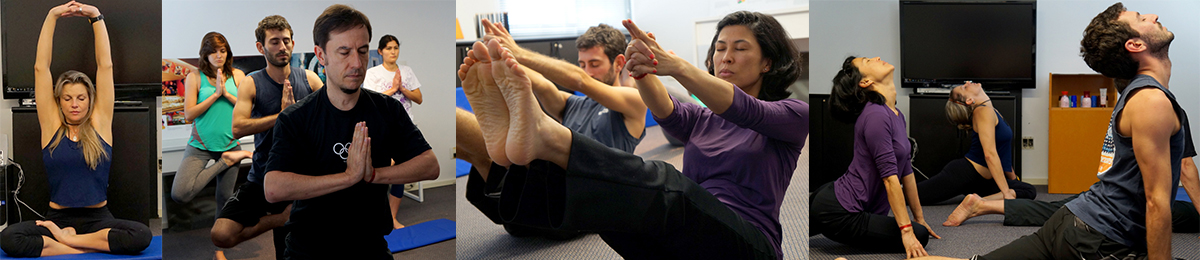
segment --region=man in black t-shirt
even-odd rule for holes
[[[360,89],[364,79],[371,34],[371,27],[366,15],[345,5],[332,5],[318,17],[314,26],[315,51],[328,76],[328,87],[319,90],[281,112],[274,128],[275,137],[266,168],[264,183],[266,199],[271,202],[294,201],[291,217],[286,226],[291,232],[286,240],[285,259],[392,259],[384,238],[392,229],[387,198],[388,184],[400,184],[435,179],[439,174],[439,168],[435,157],[419,130],[413,125],[402,105],[394,99],[376,92]]]

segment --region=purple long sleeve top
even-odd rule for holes
[[[912,168],[910,163],[911,145],[908,141],[904,116],[901,112],[894,113],[887,106],[868,102],[856,122],[854,139],[853,158],[846,173],[834,182],[835,193],[840,204],[849,212],[868,212],[881,215],[886,215],[891,210],[884,184],[883,179],[890,176],[903,177],[912,173]]]
[[[803,101],[791,99],[776,101],[763,101],[749,95],[735,87],[732,103],[728,109],[719,115],[696,104],[682,103],[672,98],[675,110],[665,118],[654,117],[668,134],[686,143],[682,171],[684,175],[702,186],[744,219],[754,225],[770,239],[777,255],[782,256],[781,245],[782,231],[779,219],[780,208],[797,163],[802,148],[809,133],[809,105]]]

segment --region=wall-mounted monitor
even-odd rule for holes
[[[981,82],[989,89],[1000,88],[1035,88],[1036,3],[1032,1],[977,2],[903,1],[900,6],[901,65],[902,87],[939,87],[961,84],[965,81]]]

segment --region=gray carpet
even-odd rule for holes
[[[410,225],[436,219],[443,218],[458,221],[454,210],[449,206],[455,199],[453,187],[444,186],[435,188],[426,188],[425,193],[425,202],[416,202],[406,197],[401,204],[397,218],[402,224]],[[165,259],[212,259],[214,252],[217,248],[212,244],[209,233],[211,226],[211,220],[209,226],[182,231],[172,230],[164,231],[163,249]],[[245,242],[233,248],[224,250],[227,259],[250,259],[271,260],[276,259],[272,238],[272,232],[268,231],[261,236]],[[455,259],[454,252],[456,245],[455,238],[445,241],[414,249],[393,254],[394,259]],[[211,211],[207,217],[212,218]],[[211,200],[211,196],[206,199]]]
[[[942,205],[932,206],[922,206],[930,226],[942,239],[931,239],[926,248],[927,252],[933,255],[962,258],[968,258],[976,254],[985,254],[1020,237],[1037,231],[1040,227],[1008,227],[1002,225],[1003,215],[990,215],[973,218],[958,227],[944,227],[940,225],[956,207],[961,197]],[[904,259],[905,253],[886,253],[872,252],[846,246],[828,239],[821,234],[809,239],[811,258],[815,260],[832,259],[842,256],[852,260],[869,259]],[[1173,237],[1173,257],[1194,260],[1200,259],[1200,234],[1187,234],[1175,233]],[[1048,194],[1045,186],[1038,186],[1039,192],[1037,199],[1048,201],[1064,199],[1070,195]]]
[[[460,177],[456,183],[456,208],[459,219],[457,224],[458,242],[456,253],[458,259],[615,259],[621,257],[594,234],[587,235],[568,241],[555,241],[537,238],[518,238],[510,236],[504,231],[502,226],[495,225],[467,201],[465,197],[466,177]],[[807,224],[808,210],[807,196],[808,192],[808,149],[803,150],[785,198],[781,211],[780,220],[783,227],[783,252],[786,259],[804,259],[808,254]],[[681,169],[683,148],[670,146],[665,139],[660,127],[653,126],[646,129],[646,135],[634,153],[648,160],[663,160]]]

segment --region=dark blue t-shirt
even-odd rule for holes
[[[1143,179],[1133,148],[1133,137],[1121,135],[1118,131],[1120,116],[1132,91],[1142,88],[1159,88],[1170,99],[1182,128],[1170,137],[1171,187],[1178,187],[1181,169],[1181,161],[1187,154],[1196,154],[1192,147],[1189,132],[1190,128],[1185,111],[1179,106],[1174,95],[1150,76],[1138,74],[1121,94],[1112,114],[1109,127],[1102,147],[1098,181],[1076,199],[1065,205],[1079,218],[1108,238],[1145,253],[1147,247],[1146,234],[1146,200]],[[1174,201],[1176,193],[1172,190],[1170,199]]]

